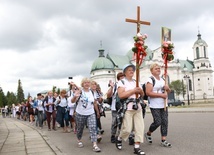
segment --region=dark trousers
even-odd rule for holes
[[[58,106],[57,111],[57,121],[60,125],[62,127],[66,126],[64,125],[69,126],[69,124],[68,111],[64,110],[67,108]],[[64,122],[65,120],[65,124]]]
[[[159,109],[151,108],[150,108],[153,118],[153,122],[150,126],[149,131],[151,132],[155,131],[160,125],[161,136],[167,136],[168,130],[168,111],[167,107],[165,112],[164,108]]]
[[[46,110],[46,116],[49,130],[50,128],[51,130],[50,126],[51,118],[52,115],[52,128],[55,129],[56,115],[56,111],[55,110],[52,112],[47,112]]]

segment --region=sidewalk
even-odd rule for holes
[[[48,138],[44,135],[38,130],[35,129],[26,123],[29,123],[20,121],[15,118],[3,118],[0,114],[0,154],[3,155],[37,155],[56,155],[61,154],[59,150],[48,142]]]

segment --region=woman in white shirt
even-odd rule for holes
[[[155,84],[153,87],[153,82],[151,78],[150,77],[147,81],[146,88],[146,93],[148,96],[149,105],[153,118],[154,122],[151,124],[147,133],[145,133],[145,137],[148,143],[151,144],[152,144],[152,139],[151,135],[160,125],[161,137],[161,146],[167,147],[171,147],[171,144],[166,141],[166,137],[168,132],[168,109],[164,110],[164,102],[168,95],[166,94],[169,93],[171,91],[167,84],[166,86],[165,83],[165,81],[160,77],[161,69],[160,71],[160,66],[156,63],[155,63],[150,66],[150,70],[155,80]],[[166,89],[167,93],[163,93]]]
[[[119,98],[122,99],[126,99],[126,102],[123,104],[127,104],[127,109],[124,116],[120,133],[117,140],[116,141],[116,148],[120,150],[122,149],[122,139],[126,141],[128,138],[132,130],[134,129],[135,134],[134,143],[135,141],[134,148],[134,153],[140,155],[144,155],[145,153],[144,151],[140,149],[140,143],[143,143],[144,126],[144,122],[142,113],[142,109],[141,105],[142,101],[139,97],[144,95],[143,91],[141,87],[136,87],[136,82],[133,78],[135,70],[135,66],[131,64],[126,64],[123,69],[123,73],[125,74],[125,78],[119,81],[118,84],[118,90],[117,88]],[[138,94],[138,98],[136,100],[136,94]]]
[[[101,151],[99,147],[97,145],[97,128],[95,110],[98,118],[100,116],[98,108],[97,103],[94,98],[92,91],[90,90],[91,80],[88,78],[83,78],[81,82],[82,90],[78,89],[80,90],[75,91],[74,97],[72,98],[71,102],[76,103],[76,113],[75,115],[76,121],[77,135],[78,147],[83,147],[82,139],[83,131],[86,121],[90,132],[90,135],[91,141],[93,144],[93,151],[98,152],[100,152]]]

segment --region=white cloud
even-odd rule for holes
[[[125,54],[133,47],[133,37],[136,32],[136,25],[131,23],[126,23],[124,18],[136,18],[137,11],[136,10],[137,6],[141,6],[141,18],[142,20],[151,22],[151,26],[141,26],[141,32],[148,34],[148,38],[146,42],[150,49],[157,49],[160,45],[161,26],[172,28],[172,40],[175,45],[175,52],[176,58],[182,59],[193,58],[192,46],[197,39],[198,26],[203,39],[207,42],[209,49],[208,48],[211,63],[214,59],[213,49],[214,51],[214,33],[212,29],[214,25],[213,19],[214,15],[213,6],[213,0],[198,1],[197,3],[193,0],[170,1],[170,0],[157,1],[145,0],[110,0],[106,1],[94,0],[70,1],[72,0],[39,0],[35,1],[29,0],[0,0],[0,70],[1,74],[0,79],[0,85],[4,91],[17,91],[18,79],[21,79],[22,84],[25,94],[29,93],[35,95],[40,91],[50,89],[55,85],[61,88],[67,87],[68,77],[72,75],[79,84],[82,76],[89,76],[92,63],[98,56],[98,50],[100,47],[100,42],[102,39],[102,46],[105,50],[105,53]]]

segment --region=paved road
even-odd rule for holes
[[[151,145],[145,143],[140,147],[145,151],[147,155],[176,155],[180,154],[187,155],[213,155],[214,153],[214,114],[214,107],[192,107],[190,108],[187,107],[183,108],[169,108],[169,130],[168,141],[172,143],[172,148],[164,148],[160,146],[160,133],[159,129],[153,133],[153,144]],[[89,137],[88,129],[85,129],[83,138],[84,148],[78,148],[77,145],[75,133],[62,133],[60,128],[56,131],[48,131],[46,126],[41,130],[37,129],[29,124],[29,123],[10,118],[0,118],[0,155],[13,154],[15,150],[17,154],[37,154],[41,155],[56,154],[67,154],[90,155],[95,154],[92,150],[92,146]],[[123,142],[123,148],[121,151],[117,150],[114,144],[110,143],[110,127],[111,117],[110,112],[107,112],[107,117],[102,119],[102,124],[105,131],[103,135],[103,139],[99,145],[102,150],[101,155],[113,154],[122,155],[133,155],[133,146],[129,146],[127,142]],[[152,120],[151,113],[147,112],[145,120],[145,129],[147,130]]]

